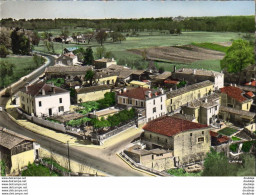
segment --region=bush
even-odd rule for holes
[[[45,162],[49,163],[47,164],[52,164],[53,166],[54,167],[61,171],[65,172],[69,172],[69,170],[65,168],[58,164],[55,160],[47,158],[46,158],[41,159]]]
[[[170,175],[179,176],[201,176],[201,172],[195,173],[187,173],[184,169],[180,168],[176,169],[171,169],[167,171]]]
[[[91,119],[87,117],[83,117],[83,118],[72,120],[68,121],[67,125],[74,127],[78,127],[91,120]]]
[[[236,152],[238,148],[238,144],[232,144],[230,145],[230,149],[232,152]]]
[[[27,169],[23,171],[21,175],[24,176],[60,176],[57,173],[50,171],[50,169],[42,165],[37,165],[33,163],[34,164],[29,164]]]
[[[242,147],[242,151],[245,152],[249,152],[252,146],[252,145],[256,143],[256,141],[246,141],[248,142],[244,142]]]
[[[6,57],[9,53],[8,49],[3,45],[0,45],[0,57],[2,58],[6,58]]]
[[[1,176],[5,176],[6,174],[6,166],[4,161],[0,161],[1,172]]]

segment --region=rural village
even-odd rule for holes
[[[217,168],[219,164],[214,164],[214,155],[220,155],[228,165],[233,165],[235,170],[241,170],[239,162],[254,163],[255,159],[252,155],[256,153],[256,76],[255,55],[245,47],[237,49],[242,52],[251,52],[246,62],[240,60],[238,67],[231,67],[232,62],[227,55],[242,44],[251,47],[247,33],[234,40],[217,41],[208,43],[179,44],[167,47],[127,48],[128,56],[140,56],[139,62],[120,59],[121,49],[111,53],[110,44],[120,47],[148,32],[150,36],[156,32],[136,30],[132,31],[116,28],[95,28],[88,33],[71,33],[71,30],[65,29],[58,33],[46,30],[39,33],[19,25],[19,21],[2,19],[1,38],[10,33],[11,45],[20,43],[14,43],[15,40],[27,40],[32,43],[36,42],[31,50],[22,54],[1,42],[1,75],[0,142],[1,175],[24,175],[37,167],[46,167],[50,175],[110,176],[114,175],[153,176],[185,176],[214,175],[212,167]],[[9,64],[3,60],[15,54],[14,59],[19,55],[31,55],[38,64],[24,75],[18,74],[16,82],[7,79],[13,70],[5,68]],[[175,27],[167,32],[161,30],[162,36],[178,39],[194,32],[185,32],[183,27]],[[198,60],[210,60],[221,60],[221,68],[204,68],[203,63],[198,67],[194,64],[182,66],[182,64],[192,63]],[[176,17],[171,20],[177,26],[188,19],[184,17]],[[251,173],[249,168],[244,165],[243,174]],[[98,48],[87,46],[93,41],[98,44]],[[178,62],[167,68],[167,63]]]

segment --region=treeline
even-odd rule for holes
[[[24,20],[26,19],[15,20],[11,18],[0,20],[1,26],[10,27],[18,27],[27,29],[36,30],[59,29],[65,27],[74,27],[72,28],[81,27],[87,28],[100,29],[105,28],[116,32],[141,31],[171,30],[176,29],[182,29],[182,31],[205,31],[228,32],[255,32],[255,20],[254,16],[220,16],[218,17],[192,17],[182,18],[178,20],[171,18],[152,18],[130,19],[97,19],[93,20],[85,19],[36,19]]]

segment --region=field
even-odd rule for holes
[[[18,80],[23,76],[26,75],[36,68],[36,66],[33,60],[33,57],[31,56],[19,56],[9,55],[11,56],[7,56],[7,58],[0,58],[0,62],[2,61],[6,61],[15,65],[14,70],[13,76],[9,77],[6,77],[5,82],[5,86],[6,86]],[[0,88],[3,87],[0,83]]]
[[[131,52],[127,50],[137,50],[135,51],[146,49],[160,47],[180,46],[201,43],[219,43],[222,45],[229,46],[230,41],[237,39],[242,38],[243,33],[224,32],[226,33],[218,32],[183,32],[180,36],[171,35],[166,33],[162,33],[160,32],[139,32],[137,36],[133,37],[129,36],[125,38],[127,39],[121,43],[114,43],[109,39],[104,43],[104,47],[105,47],[107,51],[111,51],[117,61],[121,59],[124,60],[126,59],[131,60],[142,60],[143,58],[140,54],[140,52]],[[208,58],[206,54],[206,56],[193,60],[193,62],[190,67],[197,68],[197,64],[202,68],[220,71],[219,60],[221,59],[221,55],[216,58]],[[91,46],[95,53],[96,48],[100,46],[96,41],[92,41],[89,45],[85,43],[81,44],[70,44],[54,43],[54,48],[56,53],[60,54],[65,47],[71,47],[76,46],[86,48],[89,46]],[[165,65],[167,69],[168,71],[176,62],[171,60],[165,59],[157,59],[160,61],[165,63],[169,63],[169,66]],[[46,49],[42,41],[39,46],[35,47],[35,50],[42,51],[46,52]],[[182,66],[187,66],[187,60],[181,60],[177,62]],[[89,29],[75,29],[70,33],[71,35],[74,31],[79,32],[83,32]],[[54,30],[50,31],[55,35],[60,34],[60,30]],[[176,47],[177,50],[182,48]],[[201,47],[200,49],[206,50]],[[189,54],[193,57],[192,53]],[[129,33],[124,33],[125,35]]]

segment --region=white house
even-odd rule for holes
[[[20,106],[23,110],[29,114],[41,117],[42,116],[46,116],[61,115],[65,112],[68,112],[70,109],[70,92],[64,89],[57,87],[53,85],[47,84],[43,82],[39,82],[41,83],[36,83],[25,87],[19,92],[20,102]]]
[[[70,66],[74,65],[78,63],[78,57],[71,52],[67,53],[66,53],[59,56],[56,60],[56,64],[59,65],[65,65]]]
[[[139,88],[135,88],[127,90],[126,88],[117,95],[118,104],[140,108],[145,108],[145,116],[147,121],[153,120],[166,114],[167,110],[166,109],[166,95],[162,89],[158,90],[152,90],[147,88],[137,87]]]

